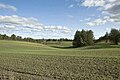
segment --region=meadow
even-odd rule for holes
[[[69,46],[71,46],[71,42],[62,42],[59,44],[53,44],[52,42],[44,44],[32,43],[26,42],[14,41],[0,40],[0,80],[120,80],[120,45],[102,44],[97,44],[93,46],[89,46],[80,48],[73,48]]]

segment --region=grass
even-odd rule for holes
[[[86,49],[102,49],[115,48],[120,48],[120,46],[118,45],[111,44],[109,43],[96,43],[96,45],[86,47]]]
[[[0,76],[1,80],[2,78],[10,80],[17,80],[15,79],[22,80],[29,80],[27,79],[34,80],[81,80],[103,80],[120,80],[120,46],[111,45],[105,44],[98,44],[94,46],[89,46],[81,48],[64,48],[70,45],[70,42],[64,42],[61,44],[60,45],[54,44],[54,46],[58,46],[56,48],[52,47],[49,46],[52,46],[48,44],[46,45],[33,43],[14,41],[7,41],[1,40],[0,43],[0,72],[2,75],[3,76]],[[61,48],[62,46],[63,48],[63,49]]]
[[[72,41],[60,41],[62,42],[58,41],[49,41],[44,43],[47,44],[45,45],[52,47],[62,47],[60,48],[64,47],[68,47],[72,46]]]

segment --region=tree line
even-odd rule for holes
[[[0,40],[8,40],[21,41],[33,42],[38,43],[42,43],[50,41],[60,41],[58,42],[65,41],[72,41],[72,39],[63,38],[57,39],[43,39],[45,38],[41,39],[34,39],[29,37],[23,38],[21,36],[17,36],[14,34],[13,34],[10,36],[9,36],[5,34],[0,34]]]
[[[105,41],[107,44],[109,42],[114,44],[118,45],[118,44],[120,41],[120,30],[116,29],[111,29],[110,33],[106,32],[106,34],[105,35],[100,37],[100,38],[96,40],[94,39],[94,35],[92,30],[87,30],[85,31],[84,29],[80,31],[77,30],[74,36],[74,37],[73,41],[72,39],[63,38],[57,39],[43,39],[45,38],[41,39],[34,39],[29,37],[23,38],[21,36],[17,36],[14,34],[10,35],[12,36],[8,36],[5,34],[0,34],[0,40],[8,40],[23,41],[31,42],[40,43],[44,43],[50,41],[60,41],[58,42],[65,41],[72,41],[73,47],[81,47],[90,45],[94,45],[94,43],[101,42],[101,41]]]
[[[101,41],[105,41],[107,44],[108,42],[113,44],[118,45],[120,41],[120,30],[116,29],[111,29],[110,33],[106,32],[106,34],[105,35],[100,37],[100,38],[96,40],[94,39],[94,35],[92,30],[88,30],[86,31],[83,29],[84,30],[80,31],[77,30],[74,36],[73,43],[73,47],[81,47],[90,45],[94,45],[94,43],[101,42]]]
[[[120,41],[120,30],[116,29],[111,29],[110,33],[106,32],[107,33],[103,36],[102,36],[97,40],[95,41],[98,42],[105,41],[106,43],[110,42],[110,43],[118,45]]]

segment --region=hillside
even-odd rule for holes
[[[0,40],[0,53],[15,53],[19,54],[17,53],[29,54],[50,55],[54,55],[69,56],[91,56],[95,55],[93,56],[99,56],[97,57],[105,55],[108,56],[114,56],[112,55],[110,55],[110,53],[113,54],[113,52],[115,57],[116,56],[117,58],[119,54],[118,54],[120,50],[119,51],[120,46],[105,44],[99,44],[92,46],[88,46],[80,48],[73,48],[68,45],[72,45],[71,44],[70,42],[63,42],[60,44],[47,44],[47,45],[35,43],[26,42],[16,41]],[[89,51],[89,55],[88,53]]]
[[[3,80],[17,80],[15,79],[21,80],[19,79],[26,80],[30,79],[33,80],[77,80],[81,79],[94,80],[98,79],[99,80],[103,79],[108,80],[119,80],[120,78],[120,74],[119,76],[120,70],[120,66],[119,68],[120,60],[120,48],[119,46],[111,45],[107,44],[106,46],[102,44],[101,46],[100,44],[93,46],[89,46],[81,48],[64,48],[56,47],[56,48],[48,46],[48,45],[33,43],[26,42],[14,41],[0,40],[0,74],[2,74],[2,76],[0,76],[0,78],[3,78]],[[102,47],[106,47],[105,49]],[[63,44],[62,47],[64,47]],[[108,47],[111,46],[113,47]]]

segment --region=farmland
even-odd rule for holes
[[[31,43],[27,42],[11,41],[7,41],[1,40],[0,43],[0,78],[6,80],[29,80],[27,79],[34,80],[120,80],[120,46],[105,44],[97,44],[94,46],[89,46],[81,48],[69,48],[69,43],[71,42],[66,42],[59,45],[55,44],[48,44],[44,45],[44,44]]]

